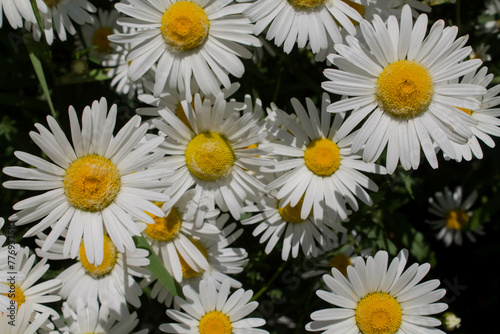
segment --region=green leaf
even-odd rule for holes
[[[51,57],[50,50],[45,42],[36,42],[30,34],[26,34],[22,37],[28,50],[30,59],[32,63],[37,77],[39,81],[44,94],[50,109],[53,117],[57,118],[57,114],[54,108],[51,97],[48,85],[45,76],[41,60],[42,59],[48,60]]]
[[[167,270],[160,259],[153,250],[146,239],[142,236],[135,236],[136,245],[138,248],[142,248],[148,250],[149,254],[148,258],[150,262],[148,268],[152,273],[169,291],[173,296],[183,297],[182,290],[180,286],[174,279]]]

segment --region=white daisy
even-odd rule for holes
[[[55,35],[54,30],[61,41],[67,41],[67,33],[74,36],[77,32],[73,24],[73,21],[79,25],[87,23],[94,23],[94,19],[90,13],[96,12],[96,7],[87,0],[35,0],[39,11],[42,28],[36,23],[26,21],[25,27],[30,31],[32,30],[34,39],[39,42],[43,34],[46,41],[50,46],[53,43]]]
[[[483,153],[480,145],[479,140],[483,141],[485,144],[491,148],[495,147],[495,142],[490,136],[500,137],[500,109],[497,107],[500,103],[498,96],[500,92],[500,84],[489,88],[486,94],[477,98],[479,103],[479,108],[475,109],[457,108],[469,115],[477,121],[477,125],[471,127],[473,135],[469,138],[467,143],[463,145],[456,143],[452,143],[455,150],[455,160],[459,163],[462,159],[470,161],[473,155],[479,159],[483,159]],[[488,69],[483,66],[477,73],[474,71],[467,74],[461,80],[461,84],[473,84],[482,86],[488,88],[488,86],[494,78],[494,74],[487,74]]]
[[[267,162],[262,156],[266,152],[259,148],[247,148],[251,145],[258,144],[266,137],[266,133],[259,131],[263,128],[260,109],[254,111],[251,104],[247,104],[244,110],[227,110],[232,105],[225,101],[221,92],[213,104],[209,99],[202,100],[198,93],[194,98],[194,107],[186,101],[181,101],[189,127],[169,109],[160,109],[161,121],[153,119],[153,123],[157,129],[166,135],[165,141],[161,146],[169,156],[162,162],[157,164],[156,168],[176,170],[171,178],[173,184],[164,192],[172,199],[162,207],[166,211],[189,189],[194,187],[196,191],[188,206],[196,220],[195,225],[199,226],[203,223],[204,213],[215,209],[216,204],[221,211],[229,211],[235,219],[239,219],[245,199],[257,199],[265,190],[264,185],[248,172]]]
[[[304,202],[303,197],[294,207],[289,204],[280,207],[280,202],[274,195],[273,191],[259,202],[253,205],[249,205],[244,208],[245,211],[253,214],[253,216],[240,222],[244,225],[258,224],[253,231],[253,236],[256,237],[261,234],[259,241],[262,244],[267,242],[265,249],[266,254],[270,253],[283,238],[282,243],[281,257],[285,262],[290,255],[296,259],[301,249],[305,256],[311,256],[316,257],[320,248],[337,239],[337,235],[331,229],[345,230],[345,228],[328,218],[323,219],[316,222],[312,219],[312,215],[301,218],[301,210]]]
[[[72,308],[76,308],[80,298],[86,305],[98,300],[101,304],[106,303],[113,316],[121,319],[129,317],[128,304],[139,309],[141,305],[140,297],[143,292],[135,278],[142,278],[151,274],[146,267],[149,263],[147,250],[138,248],[134,251],[120,252],[107,235],[103,235],[103,248],[104,258],[101,264],[97,266],[93,265],[89,260],[86,253],[85,240],[81,244],[76,262],[59,274],[57,278],[62,284],[59,294]],[[63,240],[57,240],[47,253],[38,248],[36,253],[52,260],[65,260],[69,258],[64,255],[64,244]],[[40,233],[36,242],[39,246],[44,245],[46,236]]]
[[[47,258],[43,258],[34,266],[37,257],[35,254],[29,255],[29,247],[21,247],[10,263],[15,267],[9,269],[7,273],[12,272],[20,272],[22,275],[17,275],[13,281],[9,275],[0,275],[2,279],[8,279],[0,281],[0,306],[8,305],[14,302],[17,308],[26,303],[31,303],[30,307],[34,312],[43,313],[47,312],[53,315],[57,315],[57,311],[43,304],[60,301],[61,297],[57,294],[62,284],[61,280],[57,279],[44,280],[36,285],[35,283],[40,280],[50,267],[47,263]]]
[[[218,238],[209,237],[209,238],[199,235],[191,238],[192,242],[203,255],[208,263],[208,268],[200,270],[194,270],[182,256],[180,259],[182,270],[182,277],[181,286],[189,285],[197,292],[200,280],[214,279],[217,289],[224,280],[228,279],[232,288],[239,288],[242,286],[240,282],[230,276],[241,273],[248,260],[246,250],[242,248],[229,247],[244,231],[241,229],[236,230],[236,223],[232,223],[225,227],[224,226],[230,216],[227,214],[223,214],[215,220],[210,220],[203,226],[210,225],[217,228],[218,234]],[[156,298],[170,308],[174,296],[158,281],[153,285],[151,292],[151,297]]]
[[[165,85],[174,90],[185,91],[187,98],[191,99],[190,82],[193,77],[204,94],[218,95],[221,85],[229,89],[230,83],[229,74],[239,78],[244,74],[244,66],[239,58],[251,58],[252,54],[245,46],[260,46],[260,41],[252,35],[253,25],[241,13],[246,6],[241,4],[231,4],[231,1],[210,1],[193,0],[178,1],[162,0],[151,2],[128,0],[115,5],[119,11],[131,17],[117,20],[120,25],[138,28],[137,32],[129,34],[117,34],[110,36],[110,40],[117,43],[133,43],[140,41],[128,54],[127,61],[132,61],[130,68],[130,78],[136,81],[155,65],[156,69],[154,95],[158,96],[162,92]]]
[[[5,334],[36,334],[41,327],[46,325],[48,321],[48,317],[50,316],[50,312],[45,312],[33,318],[33,309],[31,303],[28,302],[21,304],[14,317],[11,317],[10,314],[0,313],[0,333]]]
[[[132,80],[129,75],[129,70],[131,62],[126,59],[132,48],[132,44],[128,43],[122,44],[109,43],[112,47],[111,51],[102,62],[103,67],[107,68],[107,76],[111,79],[110,86],[113,87],[118,94],[128,95],[131,98],[138,94],[142,94],[144,91],[144,81],[154,78],[153,70],[148,71],[147,73],[137,80]],[[118,27],[123,31],[129,33],[135,33],[138,29],[125,27]]]
[[[307,110],[296,98],[291,101],[299,122],[294,120],[282,110],[277,110],[277,116],[286,128],[277,134],[279,140],[262,146],[271,148],[274,156],[278,155],[284,157],[271,166],[262,166],[261,171],[265,173],[273,172],[282,174],[266,186],[268,190],[279,190],[276,195],[282,208],[290,204],[293,208],[302,200],[302,207],[299,215],[302,220],[306,219],[312,212],[312,216],[316,222],[326,218],[334,222],[338,220],[346,220],[348,216],[347,202],[355,211],[359,208],[356,197],[369,206],[373,203],[365,188],[376,192],[379,187],[362,172],[385,174],[385,168],[375,164],[360,161],[361,156],[352,154],[351,147],[354,134],[347,136],[345,132],[338,134],[344,119],[345,113],[337,113],[332,121],[331,114],[327,112],[327,107],[330,103],[329,97],[325,92],[322,97],[321,111],[317,110],[312,100],[306,99]]]
[[[436,289],[441,283],[436,279],[420,283],[431,267],[428,263],[421,265],[415,264],[404,270],[409,253],[405,249],[388,265],[388,254],[384,251],[378,251],[374,257],[369,257],[365,260],[361,257],[357,258],[354,265],[347,268],[347,278],[334,267],[331,275],[324,275],[323,279],[329,291],[319,290],[315,293],[322,299],[333,306],[330,308],[316,311],[311,314],[312,321],[306,325],[306,329],[313,332],[318,331],[325,333],[388,333],[396,334],[411,333],[438,333],[445,334],[440,330],[433,328],[442,324],[439,320],[428,316],[445,311],[447,304],[438,302],[447,292],[443,289]]]
[[[289,54],[295,45],[299,48],[310,46],[312,52],[316,54],[326,49],[332,44],[342,42],[341,27],[351,34],[357,33],[353,22],[358,22],[363,18],[358,11],[362,11],[364,7],[352,1],[346,0],[342,1],[336,0],[332,1],[320,0],[259,0],[254,2],[243,12],[255,25],[254,34],[258,35],[267,29],[265,36],[267,40],[273,41],[279,47],[283,45],[284,52]]]
[[[209,265],[203,252],[199,249],[198,243],[192,238],[217,239],[220,232],[220,230],[214,226],[205,224],[201,227],[195,230],[193,221],[186,220],[187,210],[187,205],[194,195],[194,188],[183,194],[177,202],[172,206],[164,217],[159,217],[148,213],[154,220],[154,224],[149,224],[143,232],[145,237],[151,245],[153,251],[159,256],[168,272],[172,275],[177,282],[181,282],[183,277],[184,267],[188,263],[196,273],[208,269]],[[220,212],[215,211],[207,213],[207,218],[215,217]],[[156,205],[162,207],[164,202],[157,202]]]
[[[3,13],[11,26],[15,29],[22,28],[25,20],[26,20],[35,24],[36,20],[35,15],[31,5],[30,0],[0,0],[0,28],[3,24]]]
[[[100,307],[97,300],[93,300],[86,304],[81,299],[76,302],[76,307],[71,307],[68,303],[64,302],[62,306],[62,314],[63,318],[52,319],[59,332],[57,333],[72,334],[102,333],[111,334],[128,334],[132,332],[139,322],[135,311],[127,319],[119,319],[110,314],[107,304],[102,304]],[[149,333],[147,329],[133,333],[138,334],[144,334]]]
[[[230,284],[229,280],[223,281],[219,290],[217,290],[214,280],[201,280],[199,286],[199,293],[188,285],[183,287],[183,292],[185,300],[176,296],[176,302],[184,311],[169,309],[166,311],[167,315],[179,323],[169,323],[160,325],[160,330],[167,333],[192,333],[209,334],[213,333],[224,334],[242,334],[246,333],[263,334],[268,334],[268,331],[256,328],[264,325],[266,320],[259,318],[244,318],[257,308],[259,302],[255,301],[249,302],[253,295],[251,290],[238,289],[230,295]]]
[[[329,80],[321,85],[325,90],[349,97],[333,103],[328,108],[329,112],[353,111],[338,131],[337,136],[345,136],[366,118],[352,143],[352,149],[355,153],[363,147],[363,161],[374,162],[382,153],[387,145],[386,162],[388,172],[392,173],[400,162],[405,169],[417,169],[420,162],[420,147],[432,167],[438,167],[434,143],[454,159],[455,155],[451,142],[465,143],[472,134],[470,127],[476,124],[476,120],[454,107],[474,109],[479,108],[476,96],[487,93],[483,86],[448,82],[478,68],[482,64],[480,59],[462,61],[471,53],[471,47],[464,47],[468,36],[455,39],[458,27],[444,27],[444,20],[437,20],[424,40],[428,19],[426,14],[420,15],[414,25],[409,5],[404,5],[400,22],[392,15],[385,24],[377,15],[371,23],[363,19],[360,26],[367,47],[362,46],[355,37],[346,36],[347,45],[335,44],[336,53],[328,58],[339,69],[326,69],[324,73]]]
[[[166,175],[168,171],[162,170],[149,171],[143,169],[164,155],[161,151],[152,152],[164,140],[159,137],[139,145],[147,130],[147,124],[140,125],[140,116],[134,116],[114,137],[113,132],[116,120],[117,108],[114,104],[108,112],[106,99],[102,98],[100,102],[94,101],[91,108],[87,106],[83,112],[81,129],[74,108],[69,107],[69,116],[73,148],[54,118],[47,116],[50,131],[41,124],[34,124],[39,132],[30,132],[31,138],[54,163],[45,160],[25,152],[15,152],[16,157],[35,168],[17,167],[7,167],[3,169],[5,174],[22,179],[4,182],[4,188],[44,191],[41,195],[28,198],[15,204],[13,209],[21,210],[9,218],[20,225],[43,219],[25,233],[24,237],[34,236],[50,226],[52,229],[42,248],[46,252],[68,226],[68,231],[65,239],[64,254],[74,258],[78,253],[81,241],[85,241],[87,255],[91,263],[100,264],[103,259],[103,235],[106,230],[120,252],[127,250],[134,251],[135,246],[131,235],[140,235],[140,227],[131,219],[134,217],[148,223],[153,223],[153,219],[144,212],[148,211],[160,216],[164,214],[151,200],[161,201],[168,199],[155,189],[165,187],[165,182],[157,180]]]
[[[472,207],[478,195],[475,190],[464,200],[462,187],[458,186],[453,192],[447,187],[441,192],[436,192],[434,196],[429,198],[429,212],[439,217],[439,219],[431,220],[425,220],[438,232],[436,236],[438,240],[443,240],[446,246],[454,244],[461,246],[463,242],[463,234],[472,242],[476,241],[474,234],[485,234],[481,225],[473,230],[470,227],[470,219],[473,214]]]
[[[96,15],[92,15],[93,19],[93,23],[87,24],[81,26],[81,38],[77,34],[76,44],[78,49],[83,49],[90,48],[89,55],[98,59],[104,59],[112,52],[113,48],[108,38],[108,36],[112,34],[119,29],[119,25],[115,22],[120,15],[118,11],[114,10],[104,10],[99,8]]]

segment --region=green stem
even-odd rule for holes
[[[268,290],[268,289],[280,274],[283,270],[287,263],[288,262],[283,262],[270,279],[253,297],[252,300],[257,300],[262,294]]]

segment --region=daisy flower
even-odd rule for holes
[[[253,231],[253,236],[261,235],[259,241],[262,244],[267,242],[266,246],[264,250],[266,254],[270,253],[283,238],[281,253],[282,261],[286,261],[290,255],[296,259],[301,249],[305,256],[317,256],[320,248],[325,246],[330,242],[337,240],[337,236],[331,229],[345,230],[345,228],[328,218],[315,222],[311,215],[301,218],[301,210],[303,206],[304,198],[300,199],[298,203],[294,206],[290,204],[281,207],[280,202],[275,196],[275,192],[273,191],[257,203],[246,206],[244,210],[254,215],[241,221],[242,225],[249,225],[258,224]]]
[[[240,334],[247,333],[264,334],[269,332],[255,327],[264,326],[266,320],[259,318],[244,318],[257,308],[259,302],[255,301],[249,302],[253,295],[251,290],[238,289],[230,295],[230,281],[226,280],[222,282],[220,289],[216,289],[216,283],[212,280],[202,280],[199,284],[199,292],[195,291],[192,287],[188,285],[183,287],[183,292],[185,300],[176,296],[175,301],[181,307],[184,312],[180,310],[168,309],[166,312],[169,317],[179,323],[169,323],[160,325],[160,330],[167,333],[194,333],[207,334],[211,333],[226,334]]]
[[[438,232],[436,236],[438,240],[442,240],[447,247],[453,244],[461,246],[463,241],[464,234],[472,243],[476,241],[474,234],[484,234],[482,227],[471,230],[469,224],[470,219],[473,213],[471,209],[478,196],[477,192],[473,191],[468,197],[464,199],[462,187],[458,186],[453,192],[447,187],[441,192],[436,192],[434,196],[429,198],[429,212],[441,218],[434,220],[425,220]]]
[[[194,195],[194,188],[183,194],[177,202],[169,210],[164,217],[161,217],[148,213],[154,220],[154,224],[149,224],[143,232],[143,234],[150,244],[154,252],[159,256],[168,272],[172,275],[177,282],[181,282],[183,277],[184,266],[188,264],[196,272],[200,272],[208,269],[209,265],[203,251],[199,248],[198,243],[192,238],[208,238],[217,239],[220,230],[214,226],[205,224],[196,230],[193,222],[186,219],[187,211],[187,206],[190,200]],[[217,216],[220,211],[216,210],[208,213],[206,219]],[[161,208],[164,202],[157,202],[156,205]]]
[[[230,4],[231,1],[200,0],[184,1],[159,0],[154,2],[138,1],[123,1],[115,5],[118,10],[129,17],[117,20],[120,25],[139,29],[135,32],[110,35],[110,40],[117,43],[133,43],[140,41],[128,54],[127,61],[132,61],[129,75],[134,81],[140,78],[152,67],[156,67],[154,95],[159,95],[166,85],[172,90],[186,91],[186,97],[191,99],[190,82],[193,78],[205,94],[217,95],[222,85],[228,89],[230,85],[229,74],[239,78],[244,74],[244,66],[239,58],[251,58],[252,54],[245,46],[260,46],[259,40],[252,35],[253,25],[241,13],[246,6],[242,4]]]
[[[310,46],[312,52],[316,54],[328,48],[329,45],[342,42],[341,28],[345,29],[349,34],[357,34],[353,22],[358,23],[362,18],[363,6],[348,0],[341,1],[311,0],[259,0],[254,2],[243,12],[255,25],[254,31],[257,36],[267,29],[265,38],[270,41],[274,40],[275,45],[283,48],[285,53],[290,53],[295,45],[299,48]]]
[[[30,307],[34,312],[43,313],[47,312],[55,316],[58,312],[43,304],[55,302],[62,300],[60,296],[56,294],[62,285],[62,283],[58,278],[54,279],[46,280],[37,284],[34,284],[40,280],[50,267],[47,263],[47,258],[43,258],[34,266],[37,256],[33,254],[29,256],[29,247],[21,247],[10,263],[14,266],[9,268],[9,272],[17,272],[21,274],[16,275],[15,282],[9,279],[0,281],[0,305],[5,306],[14,302],[17,308],[26,303],[30,303]],[[2,279],[9,278],[9,275],[6,276],[0,275]]]
[[[477,109],[479,104],[475,96],[486,94],[486,89],[479,85],[449,82],[479,68],[482,62],[478,59],[462,61],[471,53],[471,47],[464,47],[468,36],[456,38],[458,27],[444,27],[444,20],[435,21],[425,39],[428,20],[427,15],[421,13],[414,25],[409,5],[404,5],[400,22],[395,16],[390,16],[386,24],[376,15],[372,24],[364,19],[359,25],[368,47],[362,46],[356,38],[351,36],[346,37],[347,45],[337,43],[334,47],[338,54],[333,54],[328,58],[339,69],[325,69],[324,74],[331,81],[323,82],[322,86],[325,90],[348,97],[330,105],[327,110],[331,112],[353,111],[336,134],[342,137],[363,122],[352,143],[352,151],[356,152],[363,148],[363,161],[375,162],[387,146],[386,164],[389,174],[395,171],[399,160],[405,170],[418,168],[420,161],[420,147],[432,167],[437,169],[438,165],[434,143],[451,157],[455,158],[452,142],[465,143],[472,135],[471,127],[477,123],[473,118],[455,107]]]
[[[448,306],[444,303],[437,303],[447,292],[443,289],[436,289],[441,283],[436,279],[420,283],[431,267],[428,263],[421,265],[415,264],[404,270],[408,257],[408,252],[404,250],[388,265],[388,254],[384,251],[378,251],[374,257],[368,257],[365,261],[361,256],[356,259],[354,265],[347,268],[347,278],[337,268],[332,268],[332,275],[324,275],[323,279],[329,291],[319,290],[315,293],[323,300],[332,305],[332,308],[315,311],[311,315],[312,322],[306,324],[306,329],[312,332],[321,331],[325,333],[391,333],[395,334],[412,333],[445,333],[433,327],[439,326],[442,322],[428,315],[443,312]]]
[[[221,92],[213,103],[208,99],[202,100],[199,94],[195,94],[193,106],[186,101],[181,101],[189,127],[169,109],[160,109],[161,120],[153,119],[153,123],[157,129],[166,135],[165,141],[161,146],[169,156],[163,162],[156,164],[155,168],[174,170],[173,183],[164,193],[172,199],[162,207],[167,212],[182,194],[193,187],[196,191],[187,208],[195,219],[195,226],[201,226],[205,212],[215,210],[215,204],[222,211],[229,211],[234,218],[238,220],[242,212],[244,199],[255,200],[265,191],[265,186],[248,172],[268,162],[262,156],[266,152],[259,148],[249,148],[250,145],[258,144],[266,137],[266,133],[262,131],[261,112],[254,112],[251,104],[247,104],[244,110],[227,110],[231,105],[226,102]]]
[[[128,251],[120,252],[107,235],[103,235],[103,248],[104,258],[101,264],[97,266],[91,263],[88,259],[84,240],[81,244],[76,262],[59,274],[57,278],[62,284],[59,294],[72,308],[77,307],[79,298],[87,305],[98,300],[101,304],[105,303],[114,316],[120,318],[129,317],[128,304],[139,309],[141,305],[140,297],[143,291],[134,278],[142,278],[151,274],[146,268],[149,263],[147,250],[138,248],[133,252]],[[69,258],[64,255],[64,244],[63,240],[57,240],[47,253],[40,249],[36,250],[38,254],[52,260],[64,260]],[[44,245],[46,236],[40,233],[36,242],[39,246]]]
[[[140,226],[135,223],[132,216],[147,223],[153,223],[153,219],[144,212],[148,211],[162,217],[164,213],[150,201],[159,201],[166,200],[166,196],[155,190],[165,186],[165,182],[158,180],[169,173],[165,170],[144,170],[144,168],[163,157],[163,151],[154,151],[164,138],[159,137],[140,144],[148,128],[147,124],[140,125],[140,117],[134,115],[114,137],[113,132],[116,120],[117,106],[113,105],[108,113],[106,98],[102,98],[83,110],[81,129],[74,107],[70,106],[69,115],[73,147],[53,117],[48,116],[47,120],[50,130],[40,124],[34,124],[40,133],[30,131],[30,137],[54,163],[45,160],[25,152],[15,152],[16,157],[35,168],[17,167],[7,167],[2,170],[5,174],[22,179],[4,182],[4,188],[13,189],[47,191],[39,195],[22,200],[14,205],[14,209],[20,211],[8,218],[20,225],[43,219],[25,233],[24,237],[31,237],[48,228],[52,228],[41,250],[47,251],[67,227],[68,229],[65,241],[64,254],[74,258],[79,252],[81,241],[85,241],[87,257],[91,263],[98,265],[103,261],[103,237],[105,230],[119,251],[136,250],[131,235],[140,235]]]
[[[477,98],[480,106],[476,109],[458,108],[476,120],[477,124],[471,128],[473,136],[468,139],[467,143],[462,145],[457,143],[452,143],[455,150],[455,160],[459,163],[462,159],[470,161],[473,155],[479,159],[483,159],[483,153],[480,145],[479,140],[483,141],[487,146],[491,148],[495,147],[495,142],[490,136],[500,137],[500,111],[497,107],[500,103],[498,96],[500,92],[500,84],[488,89],[486,94]],[[461,84],[474,84],[487,88],[495,76],[492,74],[487,74],[487,68],[483,67],[477,73],[474,71],[467,74],[461,80]]]
[[[194,290],[198,291],[199,281],[204,280],[213,279],[218,289],[224,280],[228,279],[232,288],[239,288],[242,286],[240,282],[230,276],[242,272],[244,267],[248,261],[246,249],[241,248],[229,247],[244,231],[241,229],[236,230],[237,223],[232,223],[225,227],[224,226],[230,216],[228,214],[224,214],[215,219],[211,219],[203,226],[211,225],[217,228],[218,234],[218,238],[198,236],[190,238],[191,241],[203,255],[208,263],[208,268],[199,270],[194,270],[182,256],[180,260],[182,271],[182,277],[181,286],[190,285]],[[168,308],[172,305],[173,295],[158,280],[153,286],[151,292],[150,296],[165,304]]]
[[[135,311],[127,319],[119,319],[110,314],[107,304],[102,304],[100,307],[97,300],[93,300],[86,304],[79,298],[75,307],[71,307],[68,303],[64,302],[62,306],[62,312],[63,318],[52,319],[60,333],[82,334],[91,333],[122,334],[130,334],[139,322]],[[133,333],[138,334],[144,334],[149,333],[147,329]]]
[[[118,11],[114,10],[104,10],[99,8],[96,15],[92,15],[94,23],[82,25],[81,30],[81,38],[77,38],[76,41],[77,48],[81,49],[90,48],[89,55],[98,59],[104,59],[112,52],[113,48],[108,38],[108,36],[117,31],[119,27],[116,21],[120,15]]]
[[[3,18],[4,14],[12,28],[16,29],[23,27],[23,21],[26,20],[32,23],[36,23],[36,19],[31,5],[30,0],[0,0],[0,28],[3,24]]]
[[[77,32],[72,22],[82,25],[86,23],[93,24],[95,20],[90,13],[96,12],[96,7],[86,0],[35,0],[39,11],[42,28],[35,22],[26,21],[25,27],[30,31],[32,30],[34,39],[39,42],[43,34],[46,41],[50,46],[53,42],[55,33],[61,41],[67,41],[67,33],[74,36]]]
[[[324,93],[322,97],[321,110],[317,110],[311,99],[306,99],[306,109],[295,97],[291,102],[299,122],[292,119],[283,110],[277,110],[277,116],[287,129],[278,133],[278,140],[262,146],[272,148],[273,155],[279,155],[283,158],[271,166],[264,166],[260,170],[265,173],[283,173],[266,185],[268,190],[278,190],[277,195],[281,208],[289,205],[294,208],[301,201],[300,219],[305,220],[312,213],[313,220],[317,222],[327,217],[330,221],[346,220],[348,216],[347,203],[356,211],[359,207],[356,197],[366,204],[371,206],[372,200],[364,188],[374,191],[378,191],[378,186],[361,172],[385,174],[385,168],[376,164],[360,161],[361,156],[352,153],[351,147],[354,134],[349,136],[344,132],[340,134],[339,129],[343,123],[345,113],[337,113],[332,121],[331,114],[327,112],[327,106],[331,103],[328,94]]]
[[[13,320],[10,314],[4,313],[0,313],[0,332],[3,334],[34,334],[39,333],[38,330],[47,324],[50,314],[49,312],[45,312],[33,318],[33,309],[31,303],[27,302],[22,304],[17,311],[14,320],[14,326],[13,324]]]

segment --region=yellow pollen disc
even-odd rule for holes
[[[191,131],[192,129],[192,128],[188,120],[185,112],[183,108],[181,103],[179,102],[176,109],[176,115]],[[194,110],[194,98],[191,103],[192,108],[193,106],[193,112]]]
[[[187,166],[190,172],[197,178],[208,181],[213,181],[219,179],[228,175],[232,169],[235,159],[234,152],[228,140],[221,134],[209,131],[199,134],[192,139],[187,146],[185,156]]]
[[[361,333],[366,334],[394,334],[400,327],[402,319],[402,312],[400,304],[396,300],[395,298],[384,292],[376,292],[367,295],[360,300],[355,311],[355,317],[357,325]]]
[[[454,209],[447,212],[445,218],[445,226],[449,229],[456,230],[460,230],[464,228],[467,224],[469,220],[470,219],[468,215],[464,210],[460,209]]]
[[[459,107],[455,107],[458,109],[464,112],[470,116],[472,115],[473,111],[470,109],[463,108]]]
[[[179,257],[182,269],[183,274],[183,278],[186,279],[195,278],[201,276],[205,270],[201,269],[200,271],[196,271],[189,266],[183,258],[179,255]],[[200,251],[207,260],[208,258],[208,253],[205,247],[200,241],[196,239],[190,238],[190,240]]]
[[[199,323],[199,334],[232,334],[232,324],[228,316],[218,311],[211,311],[204,315],[201,319]]]
[[[164,38],[171,51],[176,52],[180,52],[190,50],[198,47],[205,41],[208,35],[209,27],[209,20],[207,15],[203,9],[198,5],[190,1],[181,1],[173,4],[167,8],[162,18],[161,31]]]
[[[44,0],[45,4],[49,7],[52,7],[58,4],[61,0]]]
[[[293,6],[299,9],[309,9],[314,8],[320,6],[324,4],[325,0],[288,0],[289,3]]]
[[[333,267],[338,269],[344,276],[347,276],[347,267],[352,264],[352,263],[349,257],[344,254],[338,254],[330,259],[329,262],[329,266],[333,268]]]
[[[76,208],[83,211],[97,212],[102,210],[112,203],[120,190],[121,182],[121,178],[117,167],[109,160],[103,157],[96,155],[88,155],[74,161],[69,167],[66,172],[63,182],[65,194],[69,203]]]
[[[102,263],[98,267],[92,264],[88,261],[85,250],[84,242],[82,240],[80,247],[79,255],[80,261],[86,272],[90,275],[95,278],[99,278],[111,272],[117,262],[118,254],[117,248],[108,236],[104,235],[104,255]]]
[[[109,35],[113,34],[113,30],[109,27],[101,27],[95,31],[92,37],[92,44],[93,46],[97,46],[97,51],[100,53],[105,54],[110,53],[112,49],[109,41],[108,38]]]
[[[292,207],[289,202],[286,206],[282,207],[281,208],[279,200],[278,202],[278,211],[280,215],[286,222],[296,224],[304,222],[307,218],[305,219],[301,219],[301,211],[303,203],[304,197],[302,197],[297,204],[297,205]],[[309,214],[309,216],[312,212],[312,209]]]
[[[21,288],[16,285],[14,285],[14,289],[12,292],[12,286],[9,286],[9,292],[5,293],[1,293],[11,299],[13,301],[17,303],[17,309],[26,301],[25,298],[25,296]]]
[[[148,224],[144,231],[148,237],[154,240],[165,242],[174,239],[179,233],[181,228],[182,222],[182,218],[177,208],[173,207],[170,211],[168,215],[164,217],[159,217],[148,212],[145,212],[154,219],[154,224]],[[161,202],[154,203],[159,207],[161,207],[163,203]]]
[[[320,138],[310,142],[304,153],[304,161],[306,166],[316,175],[324,177],[330,176],[339,168],[341,160],[339,148],[335,143],[328,139],[324,138]]]
[[[401,60],[393,63],[387,66],[378,78],[376,94],[380,105],[384,111],[388,112],[394,116],[404,118],[409,118],[414,117],[427,110],[432,100],[434,92],[434,85],[431,77],[427,70],[421,65],[413,61],[405,60]]]

